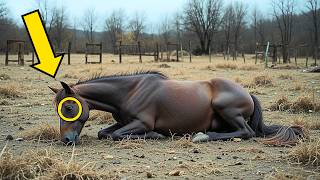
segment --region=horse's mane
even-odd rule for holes
[[[136,76],[141,75],[155,75],[159,77],[160,78],[164,79],[168,79],[168,77],[162,73],[158,71],[134,71],[136,72],[131,72],[119,73],[111,75],[104,75],[101,73],[96,73],[91,76],[91,77],[84,79],[80,79],[75,85],[83,84],[94,80],[103,79],[108,79],[122,77]]]

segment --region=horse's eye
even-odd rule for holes
[[[74,110],[73,109],[72,105],[67,105],[66,108],[66,110],[70,112],[70,111]]]

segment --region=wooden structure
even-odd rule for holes
[[[257,64],[258,56],[261,55],[264,60],[265,64],[266,62],[267,64],[268,56],[272,57],[272,63],[275,64],[277,63],[278,55],[278,48],[282,46],[281,44],[272,44],[268,42],[268,44],[258,44],[258,42],[256,46],[255,57],[255,64]],[[266,49],[267,51],[263,50]]]
[[[5,65],[8,66],[9,62],[17,62],[18,64],[23,66],[24,64],[25,59],[24,58],[26,46],[26,42],[22,40],[7,40],[6,48]],[[16,50],[18,57],[16,58],[18,59],[9,59],[9,55]],[[34,53],[32,50],[32,59],[30,60],[26,60],[26,62],[32,62],[33,65],[34,63]],[[17,49],[14,48],[14,45],[18,45],[17,48]]]
[[[68,62],[67,62],[69,66],[71,63],[71,56],[70,58],[71,54],[71,41],[70,43],[69,41],[68,46],[66,50],[61,50],[55,51],[55,54],[56,56],[61,54],[65,54],[64,58],[67,56],[67,58]]]
[[[114,55],[118,54],[119,56],[119,63],[122,63],[122,56],[125,55],[139,56],[139,62],[142,63],[142,56],[153,56],[155,61],[158,61],[159,59],[159,50],[160,48],[158,43],[156,44],[154,49],[150,48],[149,49],[141,45],[141,42],[139,41],[135,44],[122,44],[122,40],[121,42],[120,40],[118,45],[114,47]]]
[[[86,43],[85,60],[85,64],[91,63],[92,64],[101,64],[102,62],[102,42],[98,43]],[[98,62],[90,61],[89,63],[88,59],[89,55],[99,55],[99,60]]]
[[[174,47],[174,48],[176,52],[176,59],[172,61],[180,62],[179,61],[179,52],[180,44],[176,43],[174,43],[168,42],[166,45],[167,57],[167,61],[171,61],[170,48],[170,47]]]

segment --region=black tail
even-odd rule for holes
[[[256,134],[257,137],[267,137],[268,139],[263,140],[263,143],[266,144],[282,146],[283,145],[294,145],[298,143],[299,139],[304,137],[305,136],[304,132],[303,127],[299,126],[284,126],[276,125],[266,126],[263,121],[262,110],[261,106],[259,101],[255,96],[251,95],[252,98],[254,103],[254,111],[252,115],[248,124]]]

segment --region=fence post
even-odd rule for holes
[[[179,62],[179,44],[177,44],[176,47],[176,56],[177,60],[175,61]]]
[[[157,41],[156,46],[156,52],[157,50],[156,55],[156,62],[160,61],[159,60],[159,45]]]
[[[191,63],[192,62],[192,58],[191,45],[191,40],[189,40],[189,62]]]
[[[70,61],[71,47],[71,42],[69,42],[68,45],[68,52],[67,50],[68,56],[68,65],[72,64],[71,63]]]
[[[31,61],[32,59],[32,64],[34,64],[34,56],[35,58],[34,54],[34,50],[32,50],[31,54],[32,52],[32,58]]]
[[[18,46],[18,64],[22,66],[24,65],[24,61],[22,49],[22,45],[19,41]]]
[[[298,50],[299,49],[295,48],[295,64],[297,67],[297,58]]]
[[[122,41],[119,41],[119,62],[121,65],[122,61]]]
[[[269,67],[268,66],[268,55],[269,47],[270,43],[268,41],[267,46],[265,53],[265,68]]]
[[[89,63],[88,62],[88,43],[86,43],[85,57],[85,64]]]
[[[211,59],[211,45],[209,45],[209,62],[211,63],[212,62]]]
[[[184,59],[183,52],[183,47],[181,42],[180,47],[180,51],[181,61],[185,60]]]
[[[138,48],[139,58],[139,62],[142,63],[142,59],[141,50],[141,44],[139,40],[138,43]]]
[[[102,61],[102,43],[101,41],[99,45],[100,47],[100,57],[99,62],[101,65]]]
[[[5,62],[5,66],[8,66],[9,56],[9,41],[7,40],[6,54]]]

